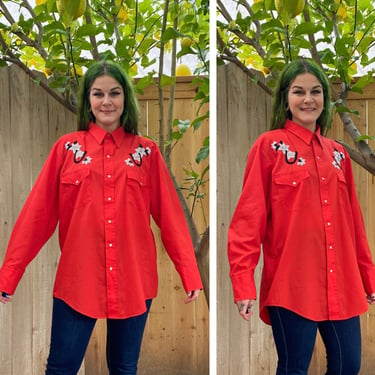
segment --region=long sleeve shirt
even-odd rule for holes
[[[202,285],[188,228],[173,183],[157,146],[152,140],[126,133],[121,127],[110,133],[92,123],[89,130],[70,133],[63,136],[55,143],[29,196],[14,226],[0,274],[0,290],[13,294],[27,266],[54,232],[59,222],[59,240],[61,253],[53,291],[54,297],[62,299],[81,314],[96,318],[125,318],[143,313],[146,309],[145,300],[156,297],[158,284],[155,240],[150,225],[151,215],[160,229],[163,243],[179,274],[186,291],[201,289]]]
[[[254,280],[254,271],[258,263],[262,247],[264,263],[260,289],[260,316],[266,323],[270,323],[267,306],[281,306],[314,321],[347,319],[367,311],[366,294],[375,293],[375,270],[367,239],[362,215],[356,194],[351,164],[348,154],[340,144],[321,135],[319,129],[314,133],[288,120],[283,128],[264,133],[255,142],[249,154],[242,191],[229,228],[228,237],[228,254],[230,265],[230,274],[235,300],[256,299],[257,295]]]

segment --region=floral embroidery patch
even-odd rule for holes
[[[72,152],[74,156],[73,159],[74,163],[79,164],[77,163],[81,163],[84,165],[91,163],[92,159],[91,157],[87,155],[87,151],[82,151],[81,148],[82,146],[76,141],[72,142],[74,143],[68,142],[65,145],[65,149]]]
[[[335,148],[333,154],[333,159],[334,159],[332,163],[335,168],[341,169],[341,163],[345,158],[345,157],[344,153],[339,151]]]
[[[143,147],[141,143],[138,148],[136,148],[134,153],[129,153],[130,158],[129,158],[125,160],[126,165],[133,167],[135,166],[140,167],[142,166],[142,161],[144,157],[148,157],[151,153],[151,149],[148,147]]]
[[[298,152],[296,151],[291,151],[289,148],[290,146],[286,144],[282,141],[278,142],[274,141],[271,145],[271,148],[278,152],[280,152],[284,154],[286,163],[288,164],[292,164],[297,163],[298,166],[302,166],[306,164],[306,160],[304,158],[300,157],[298,159]]]

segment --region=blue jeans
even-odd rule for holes
[[[279,307],[268,307],[271,320],[272,329],[278,355],[278,365],[276,375],[307,375],[309,366],[312,356],[317,333],[319,331],[325,346],[327,355],[327,370],[326,375],[358,375],[361,363],[361,342],[360,321],[359,316],[344,320],[315,322],[302,317],[286,309]]]
[[[81,314],[71,308],[63,301],[55,298],[53,304],[53,309],[50,352],[48,357],[45,375],[76,375],[79,370],[85,354],[96,320]],[[152,300],[146,300],[147,311],[141,315],[125,319],[107,319],[107,363],[110,375],[116,375],[124,374],[131,375],[135,375],[137,371],[137,367],[143,334],[149,310]]]

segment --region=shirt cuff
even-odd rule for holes
[[[24,272],[14,268],[10,267],[3,266],[0,270],[0,290],[7,293],[11,295],[13,295],[19,282],[23,276]]]
[[[232,286],[233,288],[234,301],[242,300],[247,299],[257,299],[257,294],[254,279],[252,272],[245,272],[235,275],[231,275]]]

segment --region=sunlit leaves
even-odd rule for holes
[[[338,80],[344,82],[351,88],[358,91],[371,81],[370,74],[354,82],[353,80],[359,73],[375,62],[374,54],[369,54],[369,50],[375,46],[375,12],[372,0],[339,0],[329,1],[311,0],[306,3],[304,13],[287,21],[281,20],[275,9],[273,0],[251,1],[242,1],[228,0],[219,4],[219,14],[218,31],[226,49],[220,52],[224,60],[229,51],[231,58],[237,58],[245,67],[262,71],[267,67],[267,84],[272,87],[275,78],[286,63],[301,56],[309,57],[313,56],[323,65],[332,81]]]
[[[71,22],[63,22],[56,8],[56,0],[41,0],[36,2],[34,9],[29,10],[21,0],[4,1],[5,7],[7,3],[18,4],[18,18],[11,21],[0,11],[0,21],[2,38],[9,47],[0,52],[0,60],[4,61],[8,50],[12,52],[13,56],[18,56],[35,69],[45,72],[47,67],[48,80],[55,85],[57,83],[70,88],[76,87],[76,82],[71,80],[71,65],[78,65],[83,68],[96,58],[111,58],[123,65],[130,75],[142,74],[147,75],[157,61],[151,50],[159,48],[161,37],[169,43],[175,38],[179,40],[185,37],[191,39],[191,45],[185,47],[179,46],[178,59],[187,54],[196,55],[201,62],[197,68],[208,67],[206,61],[208,54],[208,4],[207,0],[195,1],[180,1],[178,8],[172,8],[168,19],[169,25],[165,36],[160,34],[164,1],[108,0],[104,1],[89,0],[85,16]],[[178,30],[173,30],[173,18],[178,16]],[[154,68],[155,74],[158,68]],[[65,73],[65,81],[62,77]]]

